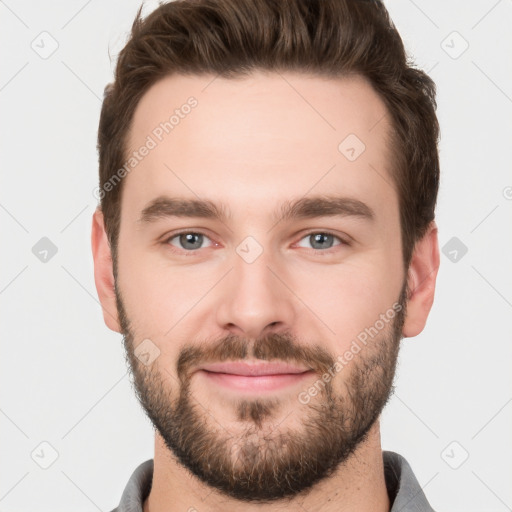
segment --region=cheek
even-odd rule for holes
[[[338,264],[323,264],[297,259],[294,263],[284,262],[280,270],[284,279],[301,301],[291,294],[284,294],[280,300],[290,300],[293,307],[303,311],[290,327],[302,336],[321,339],[330,344],[333,351],[337,353],[344,350],[359,333],[376,322],[381,314],[387,311],[398,297],[401,285],[401,257],[380,248],[361,252]],[[164,340],[169,336],[177,342],[192,325],[207,325],[214,326],[212,311],[224,298],[222,284],[212,293],[208,294],[226,270],[226,266],[217,260],[197,265],[174,265],[157,252],[150,254],[141,250],[127,250],[137,244],[119,238],[119,285],[127,313],[138,336]],[[207,300],[199,303],[207,293]]]
[[[308,329],[308,324],[312,322],[329,338],[333,340],[333,347],[337,353],[345,349],[360,332],[374,324],[397,300],[401,284],[401,275],[395,270],[383,265],[381,258],[368,258],[367,262],[363,260],[356,263],[336,266],[319,266],[315,270],[313,280],[310,273],[307,277],[296,278],[294,288],[297,294],[309,309],[318,316],[309,313],[303,317],[304,325],[297,327],[299,331]]]
[[[211,265],[175,265],[157,252],[149,255],[143,251],[119,252],[124,255],[119,258],[119,284],[127,314],[138,337],[147,337],[158,341],[165,346],[164,340],[171,339],[178,343],[185,329],[192,323],[197,326],[196,318],[201,310],[201,300],[215,284],[224,272],[223,267]],[[129,245],[125,241],[125,248]]]
[[[184,298],[180,292],[183,288],[178,272],[163,268],[150,259],[142,251],[128,250],[130,243],[126,238],[123,242],[120,238],[118,256],[118,284],[128,317],[132,323],[132,328],[137,331],[137,334],[149,337],[154,336],[160,331],[166,331],[172,327],[174,314],[180,303]]]

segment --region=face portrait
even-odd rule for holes
[[[238,499],[271,500],[300,492],[328,474],[344,461],[367,435],[389,396],[403,323],[405,303],[405,277],[402,267],[397,193],[393,190],[386,141],[389,125],[384,121],[385,107],[365,81],[354,79],[337,82],[298,76],[286,77],[309,98],[332,98],[335,89],[341,91],[335,104],[316,101],[319,110],[336,112],[329,124],[297,95],[290,96],[288,83],[278,75],[256,75],[241,82],[203,78],[168,77],[154,86],[141,101],[135,115],[130,147],[139,148],[166,111],[172,112],[192,94],[199,104],[173,130],[171,143],[162,142],[125,182],[116,277],[117,302],[122,330],[138,396],[164,442],[176,457],[201,480]],[[238,363],[291,365],[286,377],[225,376],[221,364]],[[392,315],[346,368],[339,361],[364,329],[374,325],[387,312]],[[352,163],[338,150],[337,133],[359,133],[368,147]],[[146,338],[161,354],[148,367],[134,355],[137,345]],[[321,381],[316,397],[299,394]]]
[[[409,273],[403,267],[398,193],[394,185],[393,160],[389,150],[390,126],[384,103],[362,77],[331,79],[289,73],[284,75],[258,72],[237,81],[206,76],[170,76],[159,81],[144,95],[136,109],[129,139],[129,153],[145,145],[168,112],[187,112],[124,180],[118,248],[112,271],[116,289],[106,308],[118,311],[118,324],[105,317],[111,328],[122,333],[136,394],[155,429],[158,443],[167,447],[170,455],[205,484],[235,499],[262,503],[295,496],[335,472],[348,458],[378,437],[378,418],[390,395],[401,337],[415,335],[422,329],[431,304],[437,252],[435,225],[417,248]],[[95,237],[106,240],[98,211]],[[290,95],[290,83],[301,94]],[[302,97],[314,100],[314,110]]]
[[[512,321],[512,180],[510,157],[512,134],[512,0],[477,2],[362,0],[148,0],[49,2],[0,0],[0,28],[4,40],[0,81],[1,169],[0,386],[0,512],[484,512],[512,511]]]

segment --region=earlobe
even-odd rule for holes
[[[424,237],[416,243],[409,268],[408,273],[408,284],[409,292],[408,296],[406,316],[402,332],[404,337],[414,337],[421,333],[425,326],[427,318],[432,306],[434,298],[436,280],[440,262],[438,242],[438,231],[434,220],[432,221]]]
[[[111,250],[105,230],[103,214],[99,206],[94,213],[92,220],[91,241],[94,264],[94,276],[96,288],[102,308],[105,324],[112,330],[116,332],[121,332],[115,297],[114,280]]]

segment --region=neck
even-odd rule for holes
[[[238,512],[243,504],[243,511],[256,512],[264,508],[266,512],[302,512],[306,510],[310,512],[343,512],[356,510],[360,512],[389,512],[390,505],[385,482],[379,425],[377,421],[371,429],[367,438],[346,461],[329,477],[318,483],[306,493],[302,494],[291,500],[261,505],[239,501],[221,494],[199,480],[181,465],[169,451],[161,437],[156,432],[153,481],[150,494],[144,503],[144,512],[169,512],[172,503],[172,510],[201,510],[201,512]]]

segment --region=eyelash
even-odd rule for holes
[[[332,232],[323,230],[321,231],[312,231],[307,233],[302,236],[299,242],[312,235],[317,234],[332,236],[340,242],[340,243],[328,249],[324,250],[311,248],[309,250],[314,252],[315,254],[326,255],[334,253],[340,246],[351,246],[351,243],[347,240]],[[201,231],[181,231],[173,234],[165,238],[162,243],[170,248],[171,252],[179,255],[190,256],[194,256],[198,253],[200,249],[190,250],[179,249],[171,245],[170,241],[179,236],[185,234],[189,234],[202,235],[210,240],[210,237],[205,233]],[[212,239],[213,244],[215,244]]]

